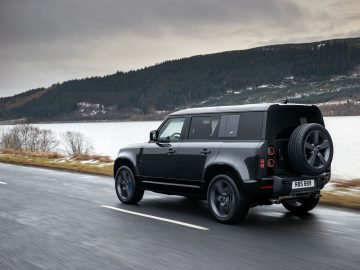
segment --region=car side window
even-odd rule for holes
[[[159,132],[159,141],[179,141],[181,138],[181,134],[183,126],[184,126],[185,118],[171,118],[163,125]]]
[[[219,126],[219,116],[215,115],[213,116],[196,116],[191,118],[191,122],[189,132],[189,139],[202,139],[207,140],[216,139],[217,137]]]
[[[257,140],[261,139],[262,135],[262,130],[263,116],[264,116],[263,112],[244,112],[240,114],[240,119],[238,131],[238,138],[242,140]]]
[[[235,115],[228,115],[227,117],[225,129],[224,133],[224,137],[237,137],[238,133],[239,122],[240,116],[239,114]]]
[[[236,114],[222,115],[221,118],[220,127],[218,136],[221,138],[227,138],[231,139],[232,138],[242,140],[257,140],[261,138],[262,130],[262,124],[263,112],[243,112],[245,113]]]

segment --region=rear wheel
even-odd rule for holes
[[[234,181],[230,176],[221,174],[213,178],[209,185],[208,190],[207,196],[208,200],[208,206],[214,218],[218,221],[222,223],[226,223],[230,224],[241,220],[245,218],[249,210],[249,201],[247,197],[241,192]]]
[[[134,204],[138,203],[142,199],[144,192],[144,191],[140,189],[136,182],[135,178],[132,171],[129,167],[125,166],[121,166],[123,167],[120,167],[116,175],[115,184],[115,189],[118,197],[121,202],[125,204]]]
[[[282,203],[285,208],[289,211],[296,214],[304,214],[310,211],[316,207],[319,201],[319,197],[314,195],[309,196],[311,197],[306,198],[302,198],[286,201]]]

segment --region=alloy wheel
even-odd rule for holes
[[[210,198],[211,206],[213,210],[219,217],[225,218],[230,215],[231,215],[234,210],[235,198],[235,193],[233,187],[227,182],[224,180],[220,179],[211,187]]]
[[[312,167],[319,169],[327,165],[328,161],[330,157],[330,144],[326,134],[319,130],[314,130],[308,134],[305,140],[304,149],[305,154],[308,164]]]
[[[120,197],[124,200],[128,200],[133,195],[134,189],[134,182],[132,177],[128,171],[126,170],[121,170],[118,176],[119,178],[117,182],[117,190]]]

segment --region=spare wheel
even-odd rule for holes
[[[333,145],[331,137],[328,131],[322,125],[315,123],[307,123],[299,126],[293,131],[290,137],[288,145],[288,154],[290,163],[296,172],[302,175],[318,175],[326,171],[330,167],[333,156]]]

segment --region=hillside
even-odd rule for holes
[[[126,72],[120,72],[102,77],[95,77],[69,81],[59,84],[55,84],[48,88],[34,89],[15,96],[0,98],[0,121],[19,119],[30,122],[50,121],[97,120],[124,119],[153,119],[160,118],[169,111],[190,106],[227,105],[273,101],[286,98],[291,102],[320,103],[324,112],[328,115],[348,115],[360,114],[360,38],[353,38],[315,42],[315,43],[277,45],[205,55],[169,61],[139,70]]]

